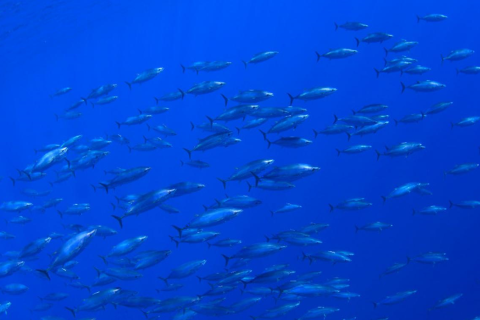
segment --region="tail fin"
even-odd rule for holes
[[[360,44],[360,40],[357,38],[355,38],[357,46],[358,48]]]
[[[208,249],[210,249],[212,245],[208,242],[207,241]]]
[[[210,128],[211,126],[212,128],[214,121],[211,117],[207,116],[205,117],[209,120],[210,124]]]
[[[252,188],[252,186],[248,181],[246,182],[248,186],[248,192],[250,192]]]
[[[377,303],[376,302],[372,302],[375,309],[376,307],[377,309]]]
[[[52,280],[51,279],[47,270],[41,269],[37,269],[35,270],[45,275],[48,280]]]
[[[402,89],[401,93],[403,93],[404,92],[406,87],[405,86],[403,82],[401,82]]]
[[[59,120],[59,116],[56,114],[54,114],[56,118],[56,122],[57,121]]]
[[[15,180],[13,177],[9,177],[12,182],[13,186],[15,186],[16,181]]]
[[[346,133],[348,137],[348,141],[350,141],[352,134],[348,132],[346,132]]]
[[[186,68],[185,67],[183,64],[180,64],[180,65],[182,69],[182,73],[185,73]]]
[[[398,124],[398,120],[394,119],[395,125],[396,127]]]
[[[188,154],[189,155],[189,159],[191,159],[191,155],[192,151],[188,149],[184,148],[183,148]]]
[[[357,112],[356,111],[352,109],[353,110],[351,110],[353,115],[356,115]],[[375,68],[375,70],[376,70],[376,69]]]
[[[119,130],[121,127],[121,123],[120,123],[116,121],[115,121]]]
[[[441,56],[442,66],[445,59],[441,53]]]
[[[71,312],[74,318],[76,317],[76,314],[74,309],[67,307],[64,308]]]
[[[273,218],[274,215],[274,211],[270,210],[271,215]],[[267,242],[269,242],[269,238],[267,236],[266,239],[267,237]]]
[[[183,101],[185,94],[186,93],[182,90],[178,88],[177,90],[181,93],[182,97],[181,98]]]
[[[179,241],[177,241],[173,236],[169,236],[171,240],[171,241],[175,242],[176,246],[177,249],[179,245]]]
[[[334,25],[335,23],[335,31],[339,30],[338,29],[338,25],[335,21]]]
[[[271,145],[271,141],[267,139],[266,140],[268,144],[268,147],[267,148],[269,149]]]
[[[241,128],[235,127],[237,131],[237,134],[240,134]]]
[[[125,85],[126,83],[131,91],[132,88],[132,84],[126,81],[125,80]]]
[[[333,124],[334,124],[338,121],[338,117],[334,114],[334,120]]]
[[[95,105],[92,101],[91,103],[90,101],[92,108],[94,108],[94,104]]]
[[[292,105],[295,98],[296,97],[294,97],[289,93],[287,93],[290,99],[290,105]]]
[[[176,229],[179,234],[179,238],[183,237],[182,236],[182,234],[183,228],[177,227],[179,226],[172,225],[172,227]]]
[[[451,208],[455,205],[454,204],[450,199],[449,201],[449,208]]]
[[[384,204],[387,200],[387,197],[385,196],[381,196],[382,200],[383,198],[383,202]]]
[[[141,311],[147,320],[149,315],[148,312],[145,311]]]
[[[149,124],[147,123],[146,125],[148,129],[149,132],[151,128]]]
[[[377,150],[375,150],[375,151],[377,155],[377,161],[380,159],[381,155],[381,153]]]
[[[155,101],[156,101],[156,105],[158,105],[159,99],[156,97],[154,97]]]
[[[316,61],[318,62],[320,60],[321,56],[316,50],[315,54],[316,52],[317,60]]]
[[[260,177],[253,172],[249,172],[255,177],[255,186],[258,186],[258,182],[262,179]]]
[[[108,265],[108,262],[105,256],[99,255],[99,256],[103,261],[105,265]]]
[[[458,75],[460,71],[459,70],[457,67],[456,72],[457,76]]]
[[[416,210],[414,209],[412,209],[412,215],[415,215],[416,214]]]
[[[341,152],[341,150],[337,149],[336,148],[337,154],[337,156],[340,156]]]
[[[355,230],[356,228],[355,232],[357,233],[360,229],[359,227],[355,225]]]
[[[118,221],[121,228],[123,228],[123,222],[121,217],[115,215],[111,215],[112,217]]]
[[[315,137],[316,139],[318,135],[318,133],[319,132],[314,129],[312,129],[314,133]]]
[[[160,277],[157,278],[165,282],[165,283],[168,287],[168,282],[166,278]]]
[[[144,136],[143,135],[144,143],[147,143],[148,139]]]
[[[262,134],[264,138],[264,140],[267,140],[267,134],[263,131],[259,129],[259,130]]]
[[[180,159],[181,166],[184,166],[184,162],[181,160]]]
[[[387,48],[384,48],[385,53],[385,57],[389,56],[388,55],[388,51],[389,52]]]
[[[191,127],[191,131],[193,131],[195,127],[194,123],[192,122],[190,122]]]
[[[380,71],[375,68],[374,69],[376,73],[376,77],[379,78],[380,74]]]
[[[231,258],[223,254],[222,255],[225,260],[225,266],[227,266],[230,259]]]
[[[225,102],[225,107],[226,107],[228,103],[228,99],[225,95],[221,94],[221,95],[223,98]]]
[[[335,207],[331,204],[329,204],[330,210],[330,212],[333,212],[335,209]]]
[[[63,213],[59,210],[57,210],[58,213],[63,220]]]
[[[226,189],[226,185],[227,181],[220,178],[217,178],[217,181],[218,179],[221,183],[222,182],[224,189]]]
[[[245,67],[245,69],[247,69],[247,65],[248,63],[247,62],[242,60],[243,63]]]
[[[421,19],[422,18],[418,15],[416,15],[417,21],[417,23],[420,23]]]
[[[103,183],[99,183],[99,185],[101,185],[105,190],[108,195],[108,185]]]
[[[451,129],[453,129],[455,125],[452,121],[451,124]]]

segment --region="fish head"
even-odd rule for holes
[[[86,233],[86,238],[92,238],[96,235],[97,229],[94,229]]]
[[[48,237],[44,239],[44,242],[47,244],[51,242],[52,238],[50,237]]]
[[[143,242],[148,239],[148,236],[141,236],[137,238],[139,239],[138,240],[141,242]]]
[[[144,172],[149,172],[151,169],[151,167],[145,167],[144,170]]]

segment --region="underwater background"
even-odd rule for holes
[[[78,257],[74,271],[88,286],[105,266],[99,255],[105,255],[120,241],[142,235],[149,237],[139,250],[172,250],[172,254],[157,266],[141,271],[143,277],[133,281],[120,281],[102,288],[118,287],[162,300],[176,296],[198,296],[211,289],[207,281],[200,281],[194,276],[174,281],[185,285],[177,292],[156,292],[166,285],[156,277],[166,277],[172,269],[188,261],[205,259],[207,264],[194,274],[200,276],[225,271],[225,261],[220,254],[232,255],[242,247],[210,248],[205,243],[176,245],[168,237],[178,235],[172,225],[182,226],[226,195],[249,195],[262,201],[261,205],[246,210],[233,220],[208,229],[222,233],[218,238],[242,239],[242,246],[265,241],[265,236],[315,223],[329,223],[329,227],[314,236],[324,243],[313,247],[289,246],[278,254],[250,261],[247,267],[257,274],[274,264],[286,264],[298,274],[320,270],[319,284],[335,277],[350,279],[348,290],[361,295],[348,301],[326,296],[302,299],[301,305],[279,319],[296,319],[317,306],[339,308],[328,319],[472,319],[480,314],[479,209],[465,210],[455,207],[436,215],[412,215],[412,210],[434,205],[449,207],[449,201],[480,200],[479,170],[457,176],[443,174],[458,164],[479,162],[480,125],[451,129],[450,123],[479,114],[478,101],[479,75],[456,74],[456,69],[480,64],[478,53],[463,61],[442,61],[441,56],[465,47],[479,52],[478,1],[148,1],[3,1],[0,5],[0,41],[2,104],[0,151],[1,191],[0,201],[25,200],[37,205],[50,198],[64,198],[56,209],[63,210],[73,203],[89,203],[92,209],[83,215],[60,217],[54,208],[40,212],[21,212],[33,221],[25,225],[5,224],[0,229],[16,236],[14,240],[0,240],[1,252],[21,250],[27,243],[55,232],[70,234],[61,224],[103,225],[115,228],[119,234],[105,239],[97,237]],[[60,143],[77,134],[86,140],[119,133],[135,144],[143,143],[143,136],[154,137],[145,124],[118,128],[115,122],[137,114],[137,110],[156,105],[154,98],[210,79],[227,83],[219,91],[195,97],[187,94],[183,100],[161,103],[170,111],[151,118],[150,126],[164,124],[178,132],[176,136],[164,138],[174,147],[150,152],[130,152],[126,146],[113,143],[104,150],[111,152],[93,168],[77,172],[76,177],[51,187],[49,183],[55,179],[54,169],[49,169],[46,178],[32,183],[18,182],[13,187],[9,178],[39,157],[33,150],[49,143]],[[241,143],[193,155],[211,166],[201,170],[180,164],[189,157],[182,148],[192,148],[205,133],[191,127],[223,112],[225,108],[220,92],[230,98],[241,90],[262,89],[275,94],[259,106],[288,107],[288,93],[297,94],[316,86],[337,88],[338,92],[324,99],[309,101],[294,100],[293,105],[308,109],[309,119],[283,136],[295,135],[313,141],[312,145],[296,149],[268,146],[258,129],[235,131],[243,124],[241,119],[226,123]],[[48,316],[73,318],[65,307],[76,308],[90,293],[65,285],[70,281],[53,275],[51,281],[37,277],[30,272],[18,272],[0,280],[0,286],[19,282],[30,287],[24,295],[2,295],[1,300],[12,302],[7,314],[10,319],[37,319]],[[285,191],[249,190],[246,182],[228,182],[226,191],[216,177],[226,178],[240,166],[257,159],[275,159],[275,167],[301,162],[322,168],[317,173],[295,182],[295,188]],[[159,189],[181,181],[204,183],[203,190],[167,202],[181,211],[176,215],[156,209],[125,219],[123,229],[111,215],[121,213],[120,209],[111,210],[116,197]],[[312,129],[321,130],[339,117],[351,115],[351,110],[373,103],[388,104],[389,125],[376,134],[348,139],[346,134],[314,137]],[[432,69],[426,75],[382,74],[377,80],[374,68],[383,68],[385,51],[401,38],[420,42],[407,54]],[[109,83],[117,83],[115,103],[102,106],[81,105],[79,119],[57,121],[55,116],[96,87]],[[153,168],[144,178],[107,192],[90,186],[106,179],[104,170],[139,166]],[[77,313],[77,318],[116,319],[144,319],[138,309],[107,305],[103,311]],[[449,261],[433,265],[411,262],[398,273],[378,278],[387,267],[427,252],[445,252]],[[421,142],[426,149],[406,157],[381,157],[377,162],[374,150],[406,141]],[[302,252],[311,253],[321,250],[343,250],[355,253],[349,264],[302,260]],[[427,110],[433,103],[453,101],[453,107],[415,123],[395,125],[393,119]],[[409,181],[429,183],[430,196],[415,193],[383,203],[382,197]],[[222,316],[227,319],[246,319],[282,304],[269,295],[245,312]],[[446,85],[446,89],[429,93],[402,92],[401,81],[408,85],[430,78]],[[25,262],[32,269],[46,269],[63,240],[53,240],[34,260]],[[229,68],[213,72],[182,71],[181,65],[213,60],[231,61]],[[329,206],[359,196],[374,204],[364,211],[330,211]],[[54,291],[70,294],[47,311],[30,313],[41,297]],[[355,48],[359,53],[346,59],[316,61],[315,51],[323,53],[335,48]],[[418,292],[397,305],[373,307],[372,302],[408,289]],[[123,82],[132,80],[137,73],[158,66],[165,70],[152,80],[130,88]],[[355,39],[377,31],[395,35],[383,44],[361,44],[357,49]],[[280,52],[271,60],[245,68],[243,62],[258,52],[271,50]],[[355,143],[374,146],[362,154],[337,156],[336,149],[343,149]],[[394,225],[380,232],[355,232],[355,227],[376,221]],[[368,29],[357,31],[335,30],[335,23],[358,21],[368,24]],[[438,310],[427,311],[438,301],[458,293],[464,294],[454,305]],[[441,22],[417,22],[416,14],[443,13],[449,18]],[[301,210],[273,216],[269,213],[287,203],[300,204]],[[227,306],[246,297],[239,289],[228,293],[222,305]],[[47,197],[28,197],[21,193],[22,188],[52,191]],[[49,98],[56,90],[67,86],[73,88],[67,95]],[[2,212],[2,219],[11,219],[16,213]],[[176,312],[160,314],[160,318],[172,318]],[[275,119],[259,128],[267,131]],[[389,52],[388,59],[403,55]],[[206,315],[198,314],[195,319],[207,319]]]

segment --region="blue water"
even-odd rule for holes
[[[454,208],[436,216],[411,215],[412,210],[435,204],[448,207],[448,201],[479,200],[478,170],[461,176],[443,176],[443,172],[461,163],[479,162],[478,143],[480,125],[450,130],[450,123],[465,117],[480,115],[476,90],[480,84],[478,76],[456,75],[455,69],[480,64],[477,53],[463,61],[441,63],[440,55],[463,47],[479,51],[477,18],[480,7],[476,2],[422,1],[143,1],[139,3],[123,1],[42,2],[4,2],[1,6],[1,75],[2,101],[1,134],[1,201],[27,200],[39,205],[49,198],[64,198],[58,209],[63,210],[73,203],[91,203],[92,210],[84,215],[60,217],[53,208],[43,213],[23,211],[33,221],[25,225],[5,225],[1,228],[17,238],[0,242],[1,252],[22,249],[28,242],[55,232],[70,234],[61,224],[100,224],[116,228],[118,235],[105,239],[97,238],[75,259],[80,263],[74,268],[82,283],[91,284],[97,275],[93,267],[105,268],[100,257],[122,240],[146,234],[149,238],[138,250],[173,250],[164,262],[143,271],[141,280],[116,282],[112,287],[138,291],[139,295],[164,299],[179,296],[197,296],[207,291],[210,285],[193,277],[174,281],[185,285],[178,292],[155,292],[165,285],[157,276],[165,277],[176,266],[195,259],[207,259],[206,265],[195,274],[201,276],[225,270],[222,254],[232,255],[241,247],[208,249],[206,244],[180,244],[178,250],[168,236],[177,232],[170,225],[184,225],[223,195],[248,194],[264,202],[260,206],[246,210],[230,222],[207,229],[222,233],[218,238],[241,239],[244,245],[265,241],[264,236],[304,226],[311,222],[328,223],[330,227],[316,235],[324,244],[306,248],[290,246],[279,254],[253,260],[246,266],[257,274],[270,265],[287,263],[299,274],[310,271],[323,271],[315,281],[320,284],[334,277],[350,278],[348,291],[362,295],[349,301],[326,297],[308,298],[282,319],[298,319],[309,309],[319,306],[339,308],[329,319],[378,319],[472,319],[479,314],[479,211]],[[93,169],[76,172],[76,177],[55,186],[47,198],[30,198],[19,193],[24,187],[47,191],[58,167],[47,170],[47,177],[37,182],[12,184],[8,178],[40,157],[33,150],[49,143],[59,143],[81,133],[84,140],[120,132],[134,144],[143,142],[142,135],[154,136],[145,125],[117,128],[115,122],[137,114],[137,109],[155,105],[154,97],[181,88],[185,91],[195,83],[207,80],[225,81],[225,87],[213,93],[162,104],[171,110],[148,121],[150,125],[165,124],[177,132],[177,136],[167,138],[174,148],[143,152],[128,152],[128,148],[114,143],[106,149],[110,154]],[[190,130],[190,120],[196,124],[206,121],[205,115],[216,116],[225,109],[220,93],[230,97],[240,90],[263,89],[275,94],[260,106],[288,106],[288,93],[297,94],[317,85],[339,89],[329,97],[308,102],[296,101],[293,105],[308,108],[309,120],[282,136],[294,135],[313,140],[313,145],[297,149],[268,147],[257,129],[240,131],[241,144],[194,154],[194,158],[208,162],[212,167],[202,170],[179,165],[188,158],[183,148],[192,148],[205,133]],[[51,282],[28,273],[19,272],[0,280],[0,285],[23,282],[30,290],[21,296],[2,295],[1,300],[13,303],[7,313],[10,319],[37,319],[49,315],[67,319],[73,317],[64,307],[76,308],[89,292],[65,286],[66,280],[53,275]],[[249,194],[246,183],[229,182],[225,191],[216,177],[227,178],[238,166],[260,158],[273,159],[278,166],[302,162],[322,168],[319,172],[295,182],[296,188],[284,192],[253,189]],[[183,180],[206,184],[202,191],[167,201],[182,212],[176,216],[157,209],[125,219],[123,230],[111,216],[114,196],[148,192]],[[390,124],[375,135],[348,138],[344,135],[313,137],[312,129],[319,130],[332,123],[335,114],[341,117],[372,102],[389,105]],[[420,43],[407,54],[433,70],[422,76],[383,74],[377,80],[373,68],[383,68],[384,46],[388,48],[402,38]],[[55,115],[92,89],[106,83],[119,83],[111,95],[120,96],[114,103],[93,108],[83,105],[77,110],[83,113],[81,119],[56,121]],[[362,154],[337,156],[336,151],[361,142],[379,149],[405,141],[422,143],[427,149],[407,157],[383,157],[377,162],[373,149]],[[101,188],[94,192],[90,185],[105,179],[104,170],[150,165],[152,171],[141,179],[106,194]],[[355,38],[379,31],[395,35],[383,44],[360,44],[358,54],[346,59],[316,62],[315,53],[341,47],[356,49]],[[433,266],[412,262],[399,273],[378,278],[389,265],[431,251],[446,253],[450,261]],[[321,250],[344,250],[353,252],[352,262],[345,264],[301,261],[302,252],[311,253]],[[141,311],[108,304],[104,310],[76,315],[101,319],[143,319]],[[428,182],[433,195],[425,197],[415,193],[383,203],[381,197],[407,182]],[[419,123],[394,125],[394,119],[423,111],[439,101],[454,101],[453,106],[440,114],[429,116]],[[209,60],[233,61],[225,70],[208,73],[182,72],[180,65]],[[431,93],[401,92],[400,80],[408,85],[427,78],[446,84],[446,89]],[[354,197],[364,197],[374,205],[364,211],[329,211],[329,205]],[[53,292],[66,292],[70,296],[47,311],[32,313],[27,311],[39,302],[38,297]],[[26,261],[31,269],[45,269],[63,240],[53,240],[35,261]],[[129,89],[123,82],[132,80],[136,74],[154,66],[166,68],[157,78]],[[397,305],[373,307],[371,302],[408,289],[418,292]],[[225,319],[247,319],[275,306],[273,297],[266,297],[251,309]],[[241,61],[267,50],[280,51],[272,60],[245,68]],[[393,227],[380,233],[355,232],[355,226],[376,221],[391,223]],[[360,21],[370,26],[362,31],[335,30],[334,24],[348,21]],[[453,305],[440,310],[427,311],[439,300],[458,293],[464,296]],[[268,211],[277,209],[287,202],[303,205],[301,210],[272,217]],[[430,13],[446,14],[449,19],[436,23],[416,22],[416,16]],[[225,307],[247,296],[236,290],[226,295]],[[50,100],[49,95],[66,86],[74,88],[70,93]],[[242,124],[240,119],[226,125],[233,129]],[[2,212],[2,219],[11,219],[15,214]],[[260,128],[267,130],[275,120],[271,120]],[[389,59],[403,55],[391,53]],[[173,313],[160,316],[169,319]]]

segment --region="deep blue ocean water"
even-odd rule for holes
[[[33,221],[25,225],[3,225],[1,230],[14,234],[17,238],[0,242],[1,252],[21,250],[27,243],[55,232],[70,234],[61,224],[104,225],[116,228],[118,235],[105,239],[97,238],[75,259],[80,263],[74,268],[82,283],[91,284],[97,275],[93,267],[105,268],[98,255],[105,255],[120,241],[145,234],[149,238],[138,250],[173,250],[164,262],[143,271],[141,280],[116,282],[112,287],[138,291],[139,295],[162,299],[203,294],[210,288],[206,281],[199,282],[194,276],[176,281],[185,285],[178,292],[155,292],[165,285],[157,276],[165,277],[176,266],[195,259],[207,259],[206,265],[195,274],[201,276],[225,270],[222,254],[232,255],[241,247],[208,249],[207,244],[180,244],[178,250],[168,236],[177,234],[171,225],[185,225],[206,206],[227,195],[248,194],[262,201],[261,205],[244,211],[236,219],[207,230],[219,231],[222,238],[241,239],[244,245],[265,241],[264,236],[304,226],[311,222],[328,223],[330,227],[316,235],[324,244],[306,248],[290,246],[278,254],[253,260],[246,266],[257,274],[270,265],[287,263],[299,274],[310,271],[322,271],[318,284],[334,277],[350,278],[348,291],[362,295],[349,301],[326,297],[302,299],[300,306],[281,319],[298,319],[309,309],[319,306],[339,308],[329,319],[472,319],[479,315],[480,291],[478,243],[479,209],[469,210],[453,208],[436,216],[411,215],[413,211],[433,204],[448,207],[449,201],[480,200],[477,170],[464,175],[444,177],[443,172],[461,163],[479,162],[479,125],[451,129],[449,124],[467,116],[479,116],[477,91],[480,81],[477,75],[456,75],[456,69],[480,64],[478,54],[461,61],[441,63],[440,55],[463,47],[479,51],[478,3],[471,1],[145,1],[138,3],[124,1],[38,2],[3,2],[0,7],[2,19],[0,30],[2,107],[0,147],[1,151],[1,201],[26,200],[39,204],[52,197],[65,199],[57,208],[63,210],[73,203],[90,203],[92,209],[85,215],[60,217],[53,208],[43,213],[23,211]],[[155,105],[154,97],[181,88],[185,91],[195,83],[207,80],[226,81],[222,90],[196,97],[187,94],[184,100],[164,103],[170,110],[149,120],[150,125],[166,124],[177,132],[177,136],[165,138],[174,148],[129,154],[128,148],[114,143],[106,149],[111,153],[94,168],[76,172],[76,177],[54,186],[48,198],[30,198],[19,192],[24,188],[47,191],[58,167],[47,170],[47,177],[37,182],[12,184],[8,178],[40,157],[33,150],[49,143],[60,143],[75,135],[83,134],[83,141],[119,132],[135,144],[143,142],[143,135],[154,137],[145,124],[118,129],[115,122],[137,114],[137,110]],[[308,109],[309,120],[282,136],[296,135],[314,141],[312,145],[294,150],[267,145],[257,129],[241,130],[239,144],[195,154],[194,158],[208,162],[212,167],[200,170],[179,164],[189,158],[182,148],[192,148],[205,133],[190,129],[190,121],[197,124],[221,113],[225,105],[220,93],[230,97],[242,90],[259,89],[275,93],[260,106],[288,106],[288,96],[316,86],[334,87],[339,90],[327,98],[306,102],[295,100],[294,105]],[[38,319],[49,315],[68,319],[73,317],[64,307],[76,308],[89,292],[65,286],[66,280],[53,275],[51,282],[20,271],[0,280],[0,285],[23,282],[30,290],[21,296],[2,295],[1,300],[13,303],[7,312],[10,319]],[[246,162],[262,158],[275,160],[277,166],[303,162],[321,168],[319,172],[295,182],[296,188],[286,191],[248,190],[246,183],[229,182],[225,191],[216,177],[225,178]],[[114,196],[148,192],[183,180],[206,184],[202,191],[167,201],[182,212],[176,215],[155,209],[138,216],[125,218],[123,230],[111,216]],[[369,103],[387,104],[390,124],[376,134],[347,140],[346,134],[314,137],[312,129],[319,130],[332,123],[335,114],[341,118]],[[373,69],[383,67],[384,51],[402,38],[420,43],[407,54],[433,70],[421,76],[382,73],[378,80]],[[120,96],[113,104],[94,107],[80,106],[81,119],[56,121],[55,115],[97,86],[115,82],[119,86],[110,94]],[[336,150],[360,142],[379,150],[404,141],[421,142],[427,149],[407,157],[382,157],[378,162],[373,149],[361,154],[337,156]],[[141,179],[106,194],[101,188],[94,192],[90,185],[105,179],[104,170],[150,165],[152,171]],[[316,61],[315,51],[322,53],[341,47],[357,49],[355,39],[371,32],[387,32],[395,36],[382,44],[360,44],[357,54],[346,59]],[[450,261],[433,266],[412,262],[399,273],[378,278],[389,265],[429,251],[446,253]],[[354,253],[351,263],[342,264],[301,261],[302,252],[311,253],[321,250],[346,250]],[[101,319],[143,319],[141,311],[108,304],[104,310],[76,315]],[[407,182],[428,182],[433,195],[425,197],[415,193],[382,204],[382,197]],[[454,101],[452,108],[417,123],[395,125],[393,119],[420,112],[440,101]],[[183,74],[180,65],[212,60],[232,61],[232,65],[223,70],[197,75],[189,69]],[[362,196],[374,204],[366,210],[329,212],[328,204]],[[401,92],[401,81],[408,85],[427,78],[446,84],[446,89],[430,93]],[[46,312],[28,312],[49,292],[66,292],[70,296]],[[35,260],[25,262],[31,269],[45,269],[62,240],[53,240]],[[132,80],[136,74],[154,66],[166,68],[155,79],[129,89],[123,82]],[[273,297],[264,297],[257,305],[240,314],[223,316],[227,319],[245,319],[276,306]],[[373,307],[372,302],[408,289],[418,292],[397,305]],[[241,61],[267,49],[280,52],[274,59],[245,68]],[[393,227],[382,232],[355,232],[355,226],[376,221],[391,223]],[[370,25],[362,31],[335,30],[334,22],[359,21]],[[458,293],[464,294],[453,306],[427,312],[439,300]],[[417,22],[416,14],[443,13],[449,18],[437,23]],[[288,202],[303,205],[298,211],[272,217],[269,213]],[[236,290],[226,295],[225,305],[229,305],[247,296]],[[65,86],[74,88],[70,93],[51,99],[48,95]],[[240,119],[227,124],[237,134],[233,127],[243,125]],[[2,219],[10,219],[17,214],[2,211]],[[275,120],[271,120],[260,128],[267,130]],[[403,55],[390,52],[389,59]],[[171,318],[173,312],[159,318]]]

